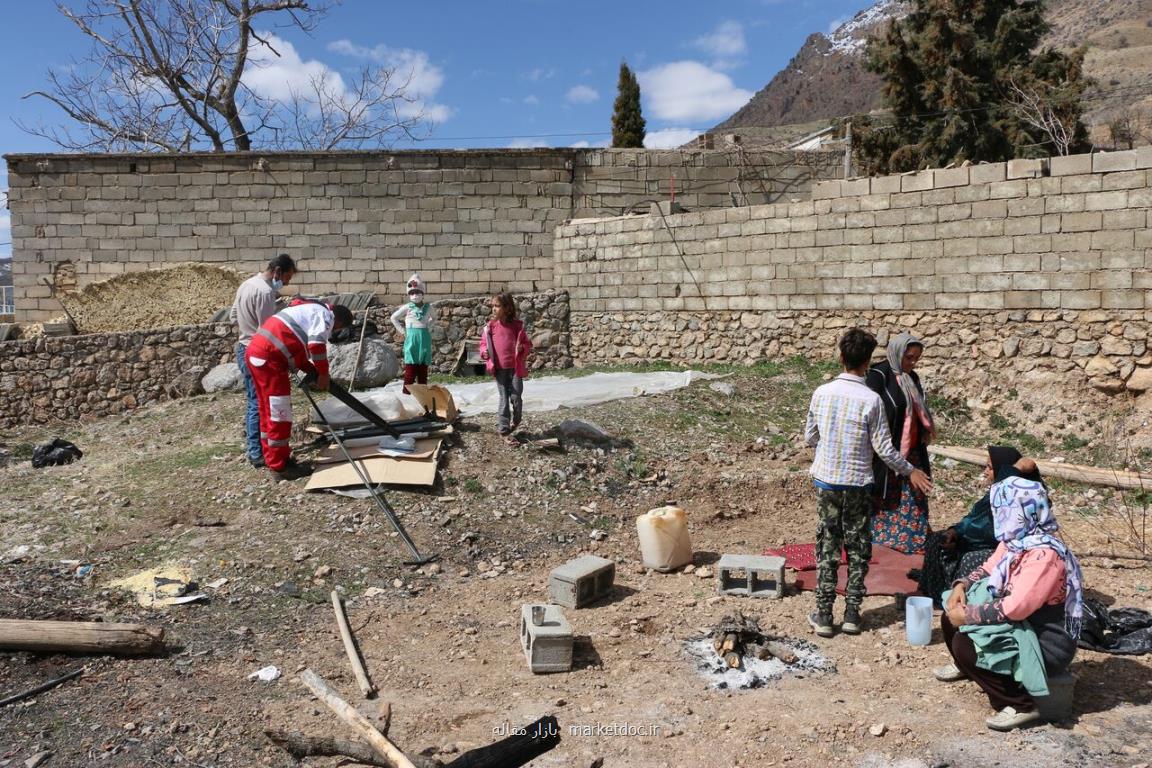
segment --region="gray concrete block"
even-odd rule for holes
[[[584,607],[603,598],[612,592],[615,573],[615,561],[592,555],[587,555],[570,561],[552,571],[548,583],[549,600],[553,603],[575,609]]]
[[[784,575],[785,559],[781,557],[753,555],[724,554],[716,565],[718,591],[722,594],[753,597],[783,597],[785,580]]]
[[[521,611],[520,641],[531,671],[537,674],[541,673],[570,671],[572,667],[573,643],[573,634],[560,606],[545,604],[524,604]],[[535,625],[532,620],[533,607],[544,609],[543,622],[539,625]]]

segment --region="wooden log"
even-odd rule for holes
[[[340,697],[336,691],[310,669],[306,669],[298,675],[298,679],[315,695],[329,707],[337,717],[355,730],[381,758],[389,762],[390,768],[416,768],[409,758],[390,741],[372,726],[370,722]]]
[[[1042,475],[1083,483],[1126,490],[1152,490],[1152,474],[1071,464],[1040,459],[1034,459]],[[931,454],[982,466],[989,460],[985,449],[954,446],[929,445],[928,449]]]
[[[738,669],[742,667],[742,658],[740,654],[734,651],[725,652],[723,659],[728,667],[734,669]]]
[[[763,647],[770,655],[775,657],[787,664],[792,664],[797,661],[797,657],[790,649],[775,641],[768,640],[764,643]]]
[[[351,632],[338,590],[332,590],[331,599],[334,609],[339,630],[345,650],[358,685],[365,697],[369,696],[377,690],[368,678],[366,671],[360,658],[357,646]]]
[[[465,753],[445,766],[445,768],[517,768],[530,762],[537,757],[554,748],[560,741],[560,728],[555,716],[550,715],[539,719],[525,728],[520,732],[487,746],[478,748]]]
[[[58,652],[91,655],[109,654],[116,655],[144,655],[162,653],[165,649],[163,628],[140,625],[94,622],[41,621],[27,620],[0,619],[0,649],[40,652]]]
[[[285,731],[265,730],[266,737],[276,745],[286,751],[298,760],[313,756],[345,756],[363,764],[385,768],[391,768],[394,764],[381,758],[365,743],[349,740],[326,737],[316,737],[308,736],[298,731]]]

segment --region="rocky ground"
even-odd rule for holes
[[[807,631],[808,593],[768,602],[717,596],[709,567],[721,552],[749,552],[814,536],[812,491],[804,471],[810,454],[793,443],[809,393],[827,369],[789,365],[761,367],[666,395],[527,417],[525,430],[537,434],[572,416],[596,422],[618,438],[617,446],[573,445],[558,453],[505,447],[487,417],[462,422],[434,490],[388,494],[420,548],[440,555],[434,566],[406,567],[401,546],[369,501],[302,493],[302,483],[275,483],[240,460],[240,397],[215,395],[168,403],[59,432],[86,451],[79,464],[41,470],[29,467],[30,446],[53,435],[41,430],[15,430],[0,437],[10,461],[0,471],[0,617],[136,621],[162,626],[179,647],[163,658],[119,659],[0,653],[0,698],[84,665],[83,677],[0,711],[0,766],[21,766],[39,752],[52,752],[45,766],[289,766],[295,762],[263,737],[265,728],[297,729],[320,735],[351,735],[294,677],[311,667],[353,700],[356,692],[328,601],[329,590],[340,587],[372,677],[393,707],[392,738],[406,749],[444,759],[497,738],[492,731],[554,712],[563,728],[561,745],[533,766],[983,766],[1137,766],[1152,752],[1152,661],[1082,652],[1073,668],[1079,679],[1073,720],[1004,736],[986,731],[987,702],[971,684],[935,684],[928,671],[947,659],[938,639],[926,648],[909,647],[891,597],[867,598],[863,636],[817,639]],[[811,641],[837,671],[793,674],[754,690],[717,690],[684,651],[684,644],[737,608],[757,617],[768,632]],[[619,562],[616,593],[603,604],[567,614],[579,639],[573,673],[533,676],[517,641],[519,605],[544,599],[550,569],[587,551]],[[1055,485],[1056,500],[1070,545],[1079,552],[1127,552],[1125,514],[1141,522],[1145,500],[1072,485]],[[640,567],[633,518],[670,499],[689,511],[696,562],[692,573],[657,574]],[[109,582],[170,562],[187,565],[211,600],[205,603],[147,610]],[[1115,604],[1149,608],[1152,572],[1136,560],[1085,557],[1086,585]],[[977,495],[975,467],[938,463],[932,517],[939,526],[956,519]],[[977,426],[961,412],[942,408],[943,441],[979,444],[1021,426]],[[1034,448],[1075,460],[1090,459],[1086,446],[1041,442]],[[269,684],[247,679],[249,673],[275,664],[284,676]],[[335,757],[309,763],[334,767]]]

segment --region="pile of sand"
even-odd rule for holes
[[[237,288],[244,278],[234,270],[201,264],[187,264],[156,270],[124,274],[102,282],[92,284],[77,292],[60,293],[58,298],[72,316],[80,333],[114,332],[151,329],[206,323],[220,309],[231,305]]]

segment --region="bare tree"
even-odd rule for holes
[[[45,98],[61,108],[75,126],[19,126],[65,148],[83,151],[145,151],[248,150],[258,146],[318,148],[388,146],[400,137],[413,137],[427,128],[418,94],[410,92],[412,73],[399,73],[395,67],[368,67],[349,82],[334,72],[313,75],[307,89],[292,89],[288,98],[277,98],[253,88],[249,81],[263,67],[281,57],[269,28],[279,25],[312,32],[328,6],[305,0],[88,0],[83,12],[61,4],[57,7],[94,43],[88,55],[65,70],[48,72],[48,87],[25,95]]]
[[[1058,155],[1065,156],[1071,154],[1073,148],[1077,146],[1081,139],[1078,133],[1080,127],[1078,110],[1063,108],[1058,99],[1033,84],[1022,85],[1017,79],[1013,78],[1008,83],[1008,101],[1022,122],[1043,134],[1045,140],[1051,143]]]

